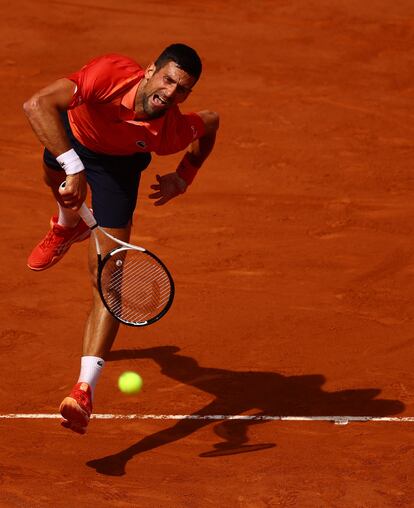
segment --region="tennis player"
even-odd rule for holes
[[[219,120],[217,113],[207,110],[194,113],[181,113],[178,105],[187,99],[200,76],[202,68],[201,60],[195,50],[184,44],[172,44],[164,50],[158,58],[144,69],[130,58],[115,53],[95,58],[78,71],[54,82],[33,95],[24,105],[24,110],[35,133],[45,148],[43,157],[45,180],[57,200],[58,212],[50,219],[50,230],[28,257],[28,267],[38,271],[50,268],[62,258],[73,243],[85,240],[90,234],[90,230],[76,212],[85,200],[88,184],[91,191],[92,208],[99,225],[121,240],[129,241],[141,172],[150,164],[152,151],[161,156],[186,150],[181,161],[175,171],[156,177],[157,182],[150,186],[154,192],[149,196],[157,207],[185,192],[214,146]],[[71,392],[61,403],[62,426],[84,435],[90,418],[95,387],[120,325],[103,306],[96,285],[96,255],[94,242],[90,242],[89,267],[93,284],[93,299],[84,334],[80,373],[78,380]],[[103,252],[108,251],[115,246],[108,238],[102,238]],[[66,180],[65,189],[59,187]]]

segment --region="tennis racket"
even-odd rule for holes
[[[103,303],[109,312],[119,321],[129,326],[143,326],[152,324],[165,315],[171,306],[174,296],[174,283],[170,273],[164,264],[156,255],[145,249],[122,241],[113,236],[99,226],[91,211],[84,202],[78,213],[91,230],[96,244],[98,267],[97,282],[100,295]],[[120,245],[102,256],[97,231]]]

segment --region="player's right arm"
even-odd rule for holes
[[[23,108],[26,115],[36,135],[44,146],[56,157],[66,153],[72,149],[60,117],[60,112],[67,109],[72,101],[76,88],[76,84],[72,81],[66,78],[62,78],[35,93],[31,98],[24,103]],[[62,199],[65,205],[73,209],[78,209],[85,200],[87,190],[85,172],[82,170],[74,174],[67,175],[65,189],[62,193]]]
[[[66,78],[62,78],[37,92],[28,100],[24,103],[23,108],[28,119],[35,133],[43,145],[56,157],[70,149],[71,147],[60,118],[60,111],[66,110],[71,102],[76,88],[75,83]]]

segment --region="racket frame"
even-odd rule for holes
[[[99,293],[102,301],[105,307],[112,316],[120,322],[126,325],[135,327],[142,326],[146,326],[152,324],[157,321],[166,314],[172,305],[175,294],[175,287],[173,279],[165,264],[152,252],[142,247],[125,242],[113,236],[100,226],[90,210],[84,202],[78,212],[81,217],[91,230],[95,242],[98,261],[97,284]],[[113,312],[104,297],[101,279],[101,275],[106,262],[115,254],[124,250],[133,250],[141,252],[151,257],[161,266],[168,278],[170,285],[170,291],[169,300],[161,312],[154,317],[148,320],[140,322],[133,322],[124,320]],[[96,229],[120,246],[112,249],[102,257],[102,253]]]
[[[129,245],[124,242],[126,244],[115,248],[110,251],[102,258],[99,253],[97,282],[98,284],[98,289],[102,301],[106,308],[117,320],[126,325],[135,327],[142,326],[146,326],[152,324],[157,321],[167,313],[173,302],[175,291],[175,286],[171,274],[163,262],[153,253],[143,248],[138,248],[135,246]],[[122,251],[126,251],[129,250],[137,250],[153,258],[163,269],[168,278],[170,286],[170,293],[168,301],[163,310],[154,317],[148,320],[139,322],[137,321],[127,321],[113,312],[107,303],[103,293],[103,290],[101,280],[101,275],[107,261],[109,261],[112,256]]]

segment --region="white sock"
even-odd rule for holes
[[[58,217],[58,224],[61,226],[71,228],[75,228],[78,223],[80,219],[78,212],[72,210],[64,207],[59,204],[61,203],[58,203],[59,210]]]
[[[81,356],[81,368],[79,376],[78,382],[84,382],[88,384],[91,388],[92,396],[93,396],[96,385],[102,371],[105,361],[101,358],[93,356]]]

